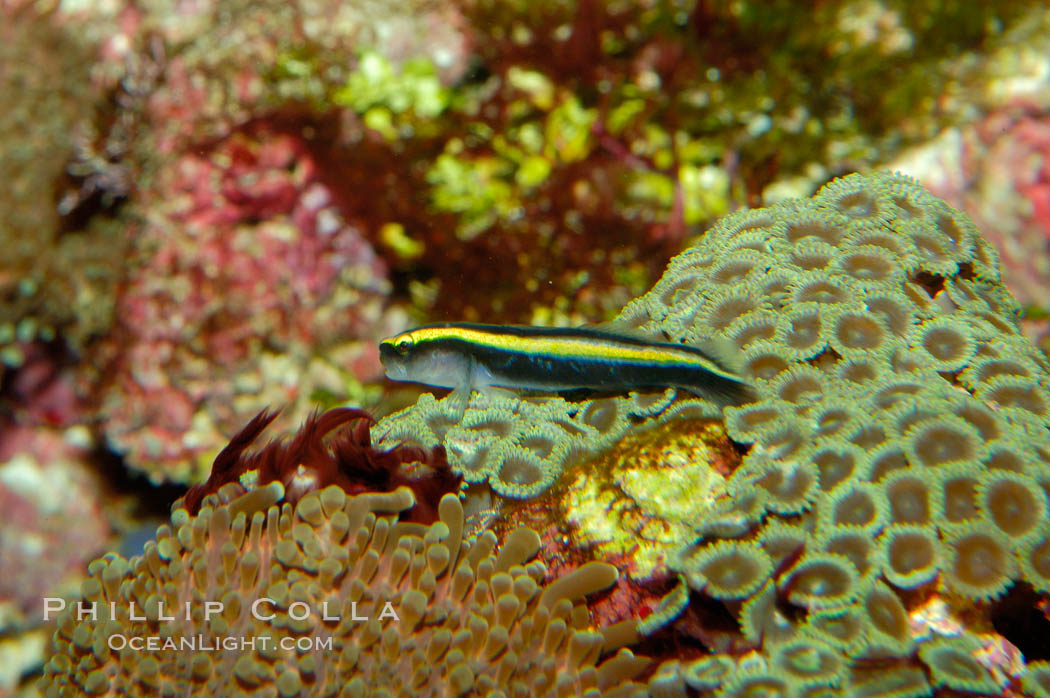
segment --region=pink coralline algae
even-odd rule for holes
[[[13,416],[15,422],[24,425],[44,425],[54,427],[69,427],[83,419],[82,402],[75,393],[75,383],[69,359],[61,349],[53,343],[34,341],[15,344],[22,362],[16,367],[10,367],[0,373],[0,405]]]
[[[1050,310],[1050,109],[1032,104],[1014,103],[991,112],[975,125],[946,130],[934,142],[905,156],[892,166],[920,178],[931,191],[971,216],[983,234],[999,251],[1006,285],[1022,305],[1045,311]],[[1045,331],[1046,322],[1031,316],[1026,324],[1026,334],[1037,335]]]
[[[58,596],[73,592],[79,583],[85,564],[113,543],[111,527],[104,513],[103,504],[106,489],[99,474],[87,464],[88,454],[77,442],[88,438],[82,427],[60,432],[52,430],[0,425],[0,504],[4,525],[0,527],[0,633],[18,632],[37,625],[41,617],[41,597]]]
[[[146,470],[154,481],[190,481],[201,478],[203,462],[220,449],[227,435],[268,404],[291,404],[284,416],[293,423],[305,416],[317,391],[344,395],[348,384],[381,375],[373,337],[393,329],[386,302],[389,287],[385,267],[358,229],[348,224],[334,205],[301,138],[258,127],[246,129],[205,149],[184,154],[159,173],[142,197],[147,214],[135,236],[134,264],[117,302],[118,328],[107,341],[95,363],[105,368],[88,383],[101,384],[100,415],[106,437],[134,469]]]
[[[1050,264],[1047,260],[1050,249],[1050,112],[1013,109],[990,115],[963,137],[963,168],[971,177],[971,191],[963,195],[962,204],[970,208],[977,224],[1000,250],[1005,277],[1021,303],[1050,307]]]
[[[1033,155],[1029,161],[1029,166],[1024,176],[1026,181],[1020,183],[1019,189],[1031,204],[1033,219],[1040,229],[1045,240],[1050,242],[1050,114],[1043,114],[1038,118],[1024,118],[1015,124],[1015,131],[1018,139]]]

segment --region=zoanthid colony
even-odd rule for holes
[[[518,398],[512,395],[473,393],[465,416],[460,420],[453,400],[448,397],[439,400],[428,394],[422,395],[416,404],[380,421],[372,430],[376,441],[400,442],[428,447],[444,445],[453,472],[462,476],[467,483],[489,485],[499,496],[517,499],[535,497],[546,491],[568,465],[598,454],[619,441],[634,427],[654,425],[682,416],[718,419],[722,408],[700,398],[673,402],[674,390],[661,393],[632,393],[627,396],[610,396],[576,402],[557,397],[533,399]]]
[[[494,405],[477,396],[463,423],[454,424],[432,397],[375,427],[389,437],[444,441],[452,463],[471,483],[487,482],[501,496],[535,497],[553,482],[569,461],[595,454],[631,430],[680,413],[723,420],[730,437],[749,449],[719,498],[695,515],[696,542],[685,547],[673,564],[694,593],[722,601],[737,615],[742,635],[768,658],[788,656],[835,654],[833,680],[860,695],[927,694],[936,686],[987,686],[987,675],[971,676],[961,657],[972,638],[928,644],[920,654],[933,683],[916,666],[905,591],[938,590],[968,604],[994,601],[1020,578],[1042,591],[1050,590],[1050,534],[1046,525],[1050,478],[1050,369],[1045,358],[1018,330],[1019,307],[1001,283],[996,254],[967,219],[903,175],[877,174],[836,179],[812,198],[728,215],[674,261],[652,290],[626,307],[617,320],[650,335],[686,343],[716,337],[733,342],[760,398],[754,403],[718,411],[662,394],[641,410],[639,395],[576,403],[557,398]],[[804,679],[785,673],[782,659],[735,674],[718,695],[746,695],[751,690],[811,689]],[[663,680],[701,687],[720,664],[662,669]]]
[[[724,411],[730,438],[751,447],[726,484],[733,495],[714,502],[696,521],[698,541],[684,549],[674,564],[695,594],[728,601],[745,635],[769,662],[760,670],[736,674],[717,696],[745,695],[760,683],[770,695],[787,695],[784,682],[810,696],[810,685],[782,659],[804,651],[811,667],[830,666],[826,682],[854,695],[931,695],[935,686],[992,695],[1002,688],[973,656],[979,641],[969,634],[916,641],[908,623],[907,591],[936,591],[977,607],[998,598],[1018,579],[1046,592],[1050,587],[1050,535],[1046,517],[1050,487],[1050,369],[1045,358],[1018,330],[1019,307],[1001,284],[995,251],[980,238],[970,221],[903,175],[879,174],[839,178],[810,199],[736,213],[721,220],[698,243],[676,258],[651,292],[631,304],[622,314],[643,329],[684,343],[713,335],[729,338],[742,353],[760,400]],[[927,672],[919,671],[912,658],[916,647]],[[682,667],[683,682],[700,669]],[[734,517],[743,525],[711,526]]]

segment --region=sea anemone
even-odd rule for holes
[[[887,505],[884,493],[880,488],[870,483],[857,482],[838,487],[831,495],[823,510],[827,513],[827,523],[837,526],[844,526],[875,533],[885,522]]]
[[[850,527],[835,527],[820,537],[820,545],[825,552],[841,555],[849,559],[854,565],[862,577],[866,575],[872,566],[872,559],[878,550],[878,546],[882,544],[883,540],[874,538],[864,530]]]
[[[858,389],[872,384],[885,374],[889,367],[880,357],[874,356],[855,355],[847,358],[837,364],[835,371],[837,377]]]
[[[788,289],[791,295],[791,305],[810,302],[826,305],[835,305],[843,303],[856,296],[853,291],[845,281],[839,277],[834,277],[824,272],[816,271],[800,273]]]
[[[688,686],[699,691],[717,689],[731,676],[736,667],[736,663],[731,659],[723,655],[711,655],[694,660],[688,663],[683,672],[683,676]]]
[[[854,605],[848,607],[824,611],[817,611],[809,614],[806,621],[807,630],[831,644],[844,653],[852,656],[858,653],[867,643],[867,632],[869,624],[866,611]]]
[[[804,271],[817,270],[825,270],[838,255],[838,250],[833,246],[823,241],[810,239],[797,242],[790,248],[785,261]]]
[[[886,666],[876,666],[852,673],[851,698],[903,698],[928,696],[932,693],[923,670],[909,665],[893,664]]]
[[[829,337],[831,345],[840,355],[847,357],[867,353],[874,353],[885,349],[891,341],[892,336],[882,318],[872,314],[864,308],[848,307],[838,310],[832,321],[832,329]]]
[[[883,187],[872,187],[863,178],[847,178],[834,180],[823,187],[814,199],[818,204],[830,208],[847,217],[852,224],[862,223],[869,224],[884,224],[894,217],[896,208]]]
[[[439,500],[437,521],[427,526],[397,521],[396,514],[413,506],[413,492],[404,486],[391,493],[347,495],[337,485],[304,495],[295,506],[280,502],[284,487],[277,481],[249,492],[231,482],[205,498],[196,517],[179,508],[141,556],[128,561],[113,555],[93,563],[83,589],[85,600],[114,610],[113,620],[79,619],[71,607],[61,614],[55,636],[55,653],[47,663],[40,687],[44,695],[116,693],[120,695],[195,694],[232,695],[243,690],[283,695],[346,693],[353,696],[394,688],[402,695],[463,695],[471,692],[522,695],[631,688],[630,679],[649,664],[624,649],[602,662],[598,660],[627,634],[615,626],[606,633],[588,627],[584,597],[617,581],[617,569],[602,562],[589,562],[543,586],[546,566],[529,560],[540,547],[540,536],[526,528],[510,533],[496,552],[497,538],[490,532],[468,539],[462,505],[451,493]],[[177,644],[139,652],[112,648],[112,636],[143,639],[155,634],[164,609],[175,609],[161,634]],[[221,650],[188,654],[178,649],[179,638],[203,638]],[[224,635],[270,639],[249,649],[217,645]],[[267,599],[264,614],[249,613],[246,599]],[[209,620],[205,616],[205,602],[221,602],[222,610]],[[326,640],[325,649],[300,649],[309,638]],[[131,601],[145,616],[136,619]]]
[[[906,338],[911,331],[916,321],[913,303],[903,294],[898,291],[883,291],[868,292],[863,301],[865,306],[870,312],[880,315],[892,334],[899,338]]]
[[[819,470],[819,478],[820,488],[826,492],[830,492],[854,476],[864,459],[864,450],[852,444],[833,443],[825,446],[814,452],[810,457]]]
[[[714,264],[707,277],[714,284],[720,286],[726,286],[741,282],[757,269],[762,269],[768,266],[768,255],[745,249],[731,252]]]
[[[976,345],[970,331],[962,320],[949,316],[941,316],[924,321],[915,331],[914,344],[927,354],[930,365],[940,371],[956,371],[967,365],[975,352]]]
[[[977,497],[978,472],[971,464],[956,464],[939,470],[934,481],[939,485],[941,503],[940,508],[948,522],[957,523],[977,518],[980,514]]]
[[[772,340],[776,332],[777,325],[780,315],[772,311],[766,310],[759,310],[751,313],[745,317],[736,319],[726,330],[726,335],[738,349],[742,350],[746,348],[753,342],[760,340]]]
[[[766,504],[767,508],[781,514],[790,514],[799,513],[808,507],[816,496],[818,477],[816,467],[809,461],[779,461],[771,460],[767,465],[762,476],[755,481],[755,485],[767,490]]]
[[[787,369],[795,363],[795,356],[791,350],[779,343],[772,341],[765,340],[752,342],[743,353],[741,362],[744,375],[752,379],[763,380],[770,380],[783,371]]]
[[[749,443],[757,441],[766,433],[773,430],[789,412],[791,406],[781,401],[764,401],[760,403],[753,403],[737,407],[726,408],[725,413],[726,429],[735,440],[744,443]]]
[[[771,658],[771,665],[782,674],[791,677],[798,686],[822,685],[829,686],[838,686],[847,668],[847,663],[841,653],[827,643],[815,638],[806,637],[790,641],[776,647]]]
[[[783,584],[783,590],[788,601],[797,606],[815,610],[828,609],[844,606],[853,598],[858,590],[859,573],[849,558],[842,555],[826,553],[806,553],[798,564],[791,570]]]
[[[843,216],[823,210],[811,204],[807,203],[792,211],[790,216],[784,216],[788,219],[783,225],[783,235],[788,242],[793,243],[809,238],[822,241],[830,245],[837,246],[844,240],[850,222]]]
[[[952,416],[947,416],[939,419],[920,423],[911,429],[906,435],[910,460],[915,464],[931,467],[943,466],[954,463],[972,463],[980,460],[983,455],[983,445],[977,432],[971,425],[960,418]]]
[[[835,266],[837,270],[856,281],[866,286],[875,286],[899,282],[903,272],[890,252],[880,247],[872,245],[865,245],[855,248],[837,259]]]
[[[1031,695],[1035,698],[1050,698],[1050,661],[1042,660],[1027,663],[1025,674],[1022,679],[1022,687]]]
[[[1050,592],[1050,534],[1045,533],[1040,536],[1032,539],[1023,546],[1018,552],[1022,573],[1025,579],[1037,590],[1045,593]]]
[[[991,470],[981,478],[977,491],[978,506],[998,529],[1005,535],[1014,540],[1023,540],[1045,528],[1047,517],[1047,507],[1046,496],[1033,479],[1023,474],[1002,470]]]
[[[505,497],[523,497],[529,493],[544,489],[550,485],[557,473],[557,466],[550,461],[541,457],[533,450],[520,446],[510,445],[504,447],[499,455],[499,463],[494,468],[496,477],[490,479],[493,489]]]
[[[757,696],[762,696],[770,698],[788,698],[794,695],[796,686],[790,677],[768,669],[750,668],[735,673],[728,678],[722,687],[716,694],[720,698],[749,698]]]
[[[931,496],[931,485],[918,469],[909,468],[893,470],[882,482],[888,503],[890,521],[897,524],[927,524],[937,518],[936,499]]]
[[[741,605],[739,617],[739,624],[744,637],[756,645],[773,645],[794,638],[798,631],[798,625],[778,605],[777,591],[773,580],[768,580],[759,591]]]
[[[783,372],[770,382],[768,389],[777,397],[792,405],[798,405],[821,400],[828,390],[827,381],[825,375],[814,367],[806,365],[800,365]]]
[[[756,301],[745,291],[721,291],[708,300],[701,312],[701,316],[708,327],[718,331],[723,331],[737,319],[752,312],[757,306]]]
[[[912,588],[933,580],[937,575],[940,556],[938,540],[935,529],[931,526],[922,526],[903,524],[889,526],[883,534],[884,563],[882,569],[887,579],[899,588]]]
[[[869,456],[867,464],[867,479],[872,482],[877,483],[881,481],[891,473],[903,469],[908,468],[910,464],[903,447],[899,442],[891,442],[881,446],[873,451]]]
[[[908,614],[898,595],[884,583],[880,581],[869,582],[868,588],[861,595],[867,622],[866,626],[867,632],[865,654],[877,658],[902,656],[909,653],[912,643]]]

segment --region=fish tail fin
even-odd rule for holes
[[[737,406],[758,400],[758,395],[754,386],[746,381],[716,375],[712,374],[710,381],[706,381],[703,385],[683,385],[678,387],[700,398],[713,402],[721,407]]]

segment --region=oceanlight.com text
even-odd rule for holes
[[[178,651],[267,651],[276,647],[288,651],[308,652],[314,650],[333,651],[333,637],[284,637],[277,639],[266,635],[254,637],[232,636],[207,637],[203,635],[175,637],[145,636],[127,636],[120,633],[108,636],[107,645],[112,651],[120,651],[126,648],[139,652],[144,651],[154,652],[171,650]]]

